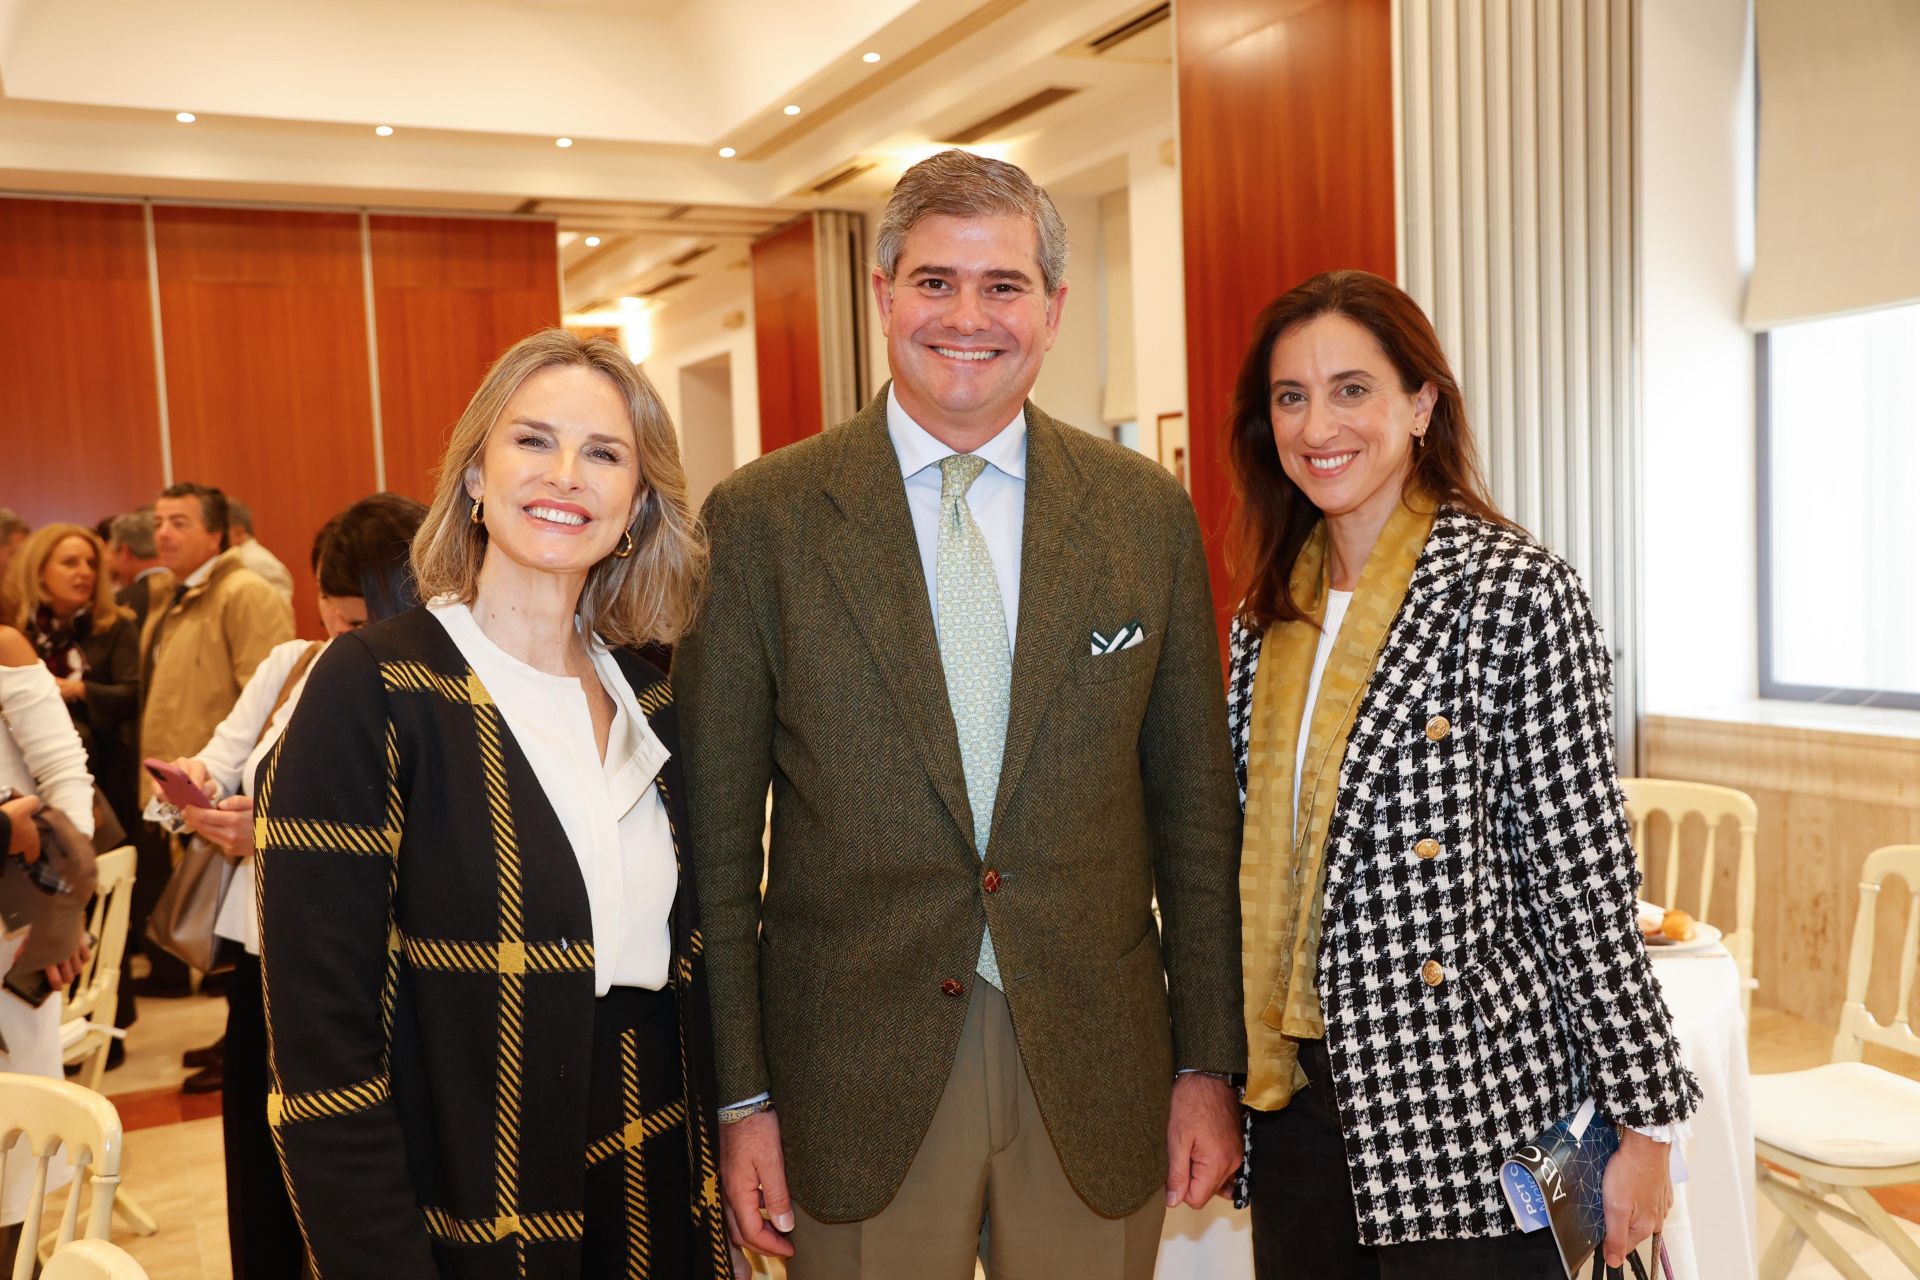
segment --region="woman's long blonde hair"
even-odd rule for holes
[[[493,363],[455,426],[437,471],[433,502],[412,545],[412,564],[422,600],[448,596],[472,602],[487,543],[484,527],[470,520],[474,504],[465,487],[469,469],[478,467],[489,435],[524,380],[541,370],[556,367],[585,367],[607,378],[623,397],[635,435],[643,501],[630,527],[635,551],[628,558],[610,555],[591,568],[576,611],[586,627],[617,647],[674,642],[692,622],[705,582],[708,549],[697,515],[688,508],[686,481],[673,426],[653,386],[619,347],[604,339],[582,340],[563,329],[550,327],[520,340]]]
[[[34,531],[18,549],[9,567],[6,584],[0,584],[0,599],[6,600],[6,614],[0,620],[25,631],[37,611],[47,600],[44,584],[44,569],[59,543],[69,537],[80,537],[93,549],[96,577],[93,598],[89,606],[96,627],[107,626],[117,617],[131,618],[134,614],[118,606],[106,561],[105,546],[93,530],[77,524],[55,523]]]

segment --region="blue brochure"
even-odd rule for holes
[[[1588,1099],[1579,1109],[1509,1155],[1501,1170],[1501,1185],[1511,1210],[1523,1232],[1551,1229],[1569,1280],[1580,1280],[1582,1269],[1592,1259],[1589,1275],[1597,1280],[1611,1276],[1630,1277],[1634,1280],[1671,1280],[1672,1272],[1660,1235],[1656,1233],[1626,1258],[1626,1266],[1609,1270],[1597,1250],[1605,1235],[1602,1179],[1608,1162],[1619,1147],[1618,1130],[1610,1123],[1596,1118],[1594,1101]]]

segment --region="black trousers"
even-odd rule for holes
[[[229,1004],[222,1099],[229,1242],[234,1280],[295,1280],[303,1274],[305,1251],[267,1119],[269,1080],[260,961],[236,947],[237,959],[227,987]]]
[[[1564,1280],[1564,1271],[1549,1230],[1472,1240],[1428,1241],[1377,1247],[1361,1245],[1337,1108],[1328,1081],[1331,1071],[1323,1041],[1302,1043],[1301,1064],[1311,1083],[1278,1112],[1252,1112],[1250,1171],[1252,1183],[1251,1221],[1257,1280]]]

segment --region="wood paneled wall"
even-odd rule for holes
[[[1223,620],[1233,604],[1221,555],[1221,535],[1231,499],[1222,460],[1231,389],[1257,314],[1265,304],[1318,271],[1354,266],[1393,278],[1396,268],[1391,19],[1391,0],[1183,0],[1175,7],[1184,228],[1192,491],[1208,543],[1216,605]]]
[[[10,506],[35,526],[65,519],[85,524],[150,500],[160,487],[162,464],[144,209],[137,205],[0,199],[0,505]]]
[[[151,501],[168,478],[216,484],[251,504],[259,536],[295,573],[297,618],[303,635],[319,633],[308,560],[313,534],[338,509],[381,486],[383,462],[386,487],[424,498],[449,429],[495,356],[519,337],[560,320],[558,265],[553,224],[541,221],[395,216],[223,207],[0,199],[0,499],[35,524],[66,518],[86,523]],[[164,424],[156,366],[156,326],[167,388]]]
[[[763,454],[822,430],[819,284],[817,278],[813,214],[753,244],[752,262],[758,391]]]
[[[378,348],[386,488],[429,501],[434,471],[452,427],[494,359],[526,334],[560,323],[560,298],[556,241],[550,224],[453,218],[378,216],[369,219]]]
[[[257,536],[283,560],[295,578],[295,612],[303,635],[319,629],[308,555],[313,535],[330,516],[375,487],[372,395],[359,219],[355,214],[162,206],[153,212],[175,479],[211,484],[245,499],[253,509]]]
[[[1860,872],[1867,854],[1887,844],[1920,843],[1920,739],[1796,727],[1652,716],[1641,725],[1644,771],[1647,775],[1730,786],[1750,794],[1758,808],[1755,909],[1755,1003],[1834,1027],[1843,997]],[[1868,1004],[1884,1022],[1891,1019],[1907,895],[1897,889],[1880,895],[1875,962],[1878,978]],[[1721,869],[1714,897],[1717,904],[1733,903],[1728,873]],[[1683,834],[1682,858],[1702,839],[1696,824]]]

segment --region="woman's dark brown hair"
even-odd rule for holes
[[[1392,364],[1406,394],[1430,382],[1438,393],[1425,436],[1416,449],[1406,489],[1503,525],[1510,523],[1496,508],[1488,492],[1466,416],[1463,398],[1431,323],[1414,300],[1390,281],[1362,270],[1344,270],[1317,274],[1264,308],[1234,386],[1226,452],[1227,469],[1236,501],[1228,528],[1228,564],[1241,601],[1236,615],[1244,626],[1259,632],[1276,621],[1300,620],[1306,613],[1289,595],[1293,565],[1322,514],[1285,473],[1279,458],[1271,421],[1271,357],[1281,335],[1322,315],[1341,314],[1371,332]]]

